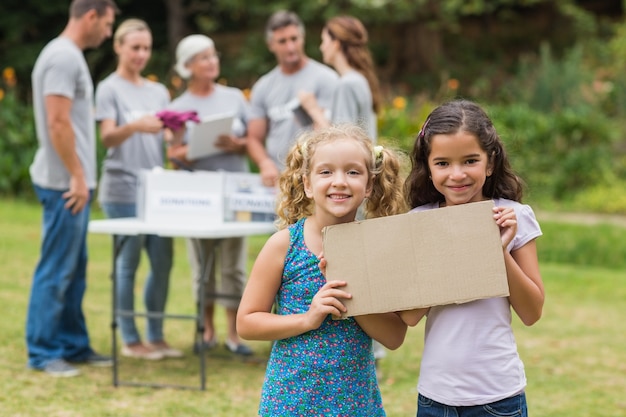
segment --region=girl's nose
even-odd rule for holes
[[[346,184],[346,175],[342,172],[337,172],[333,177],[333,185],[338,186],[342,186]]]
[[[465,177],[465,172],[462,166],[453,166],[450,174],[450,178],[453,179],[461,179]]]

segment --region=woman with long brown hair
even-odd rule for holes
[[[337,16],[328,20],[321,33],[322,41],[320,47],[324,62],[332,66],[341,76],[334,95],[330,115],[326,114],[323,109],[319,106],[311,92],[300,92],[300,100],[303,107],[312,118],[316,126],[326,126],[330,124],[348,122],[356,123],[366,130],[371,139],[375,142],[377,138],[377,122],[376,113],[380,110],[381,100],[380,86],[376,74],[368,44],[368,32],[360,20],[351,16]]]

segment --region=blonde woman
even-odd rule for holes
[[[163,129],[163,122],[154,114],[168,106],[170,99],[168,91],[162,84],[148,80],[141,75],[150,58],[152,49],[152,36],[148,25],[140,19],[129,19],[120,24],[114,35],[114,49],[118,59],[117,69],[98,85],[96,92],[96,118],[99,123],[100,135],[107,152],[103,165],[98,198],[104,212],[109,218],[136,217],[136,189],[139,170],[162,166],[164,161],[164,133],[172,133]],[[135,276],[143,248],[147,252],[150,265],[143,296],[146,310],[153,313],[163,313],[166,304],[173,253],[172,239],[151,235],[127,236],[116,261],[117,307],[122,310],[134,312],[134,292]],[[140,359],[157,360],[167,357],[181,357],[183,352],[172,348],[166,343],[163,333],[163,318],[147,318],[147,343],[143,343],[133,317],[122,316],[118,318],[123,344],[121,355]]]

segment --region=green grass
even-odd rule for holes
[[[626,288],[623,264],[606,261],[599,263],[593,261],[604,251],[624,250],[626,230],[612,231],[600,226],[581,226],[542,222],[545,242],[539,241],[541,267],[547,293],[544,317],[534,326],[526,328],[515,318],[514,326],[520,354],[526,365],[530,414],[534,416],[567,417],[626,417],[626,324],[623,313]],[[179,416],[255,416],[269,348],[268,342],[251,342],[258,360],[246,362],[236,359],[222,348],[207,355],[207,391],[201,391],[136,387],[112,387],[111,369],[82,368],[82,375],[76,378],[56,379],[27,369],[24,336],[25,315],[33,269],[38,257],[40,233],[40,208],[35,204],[3,199],[0,203],[0,262],[2,266],[0,300],[2,306],[0,361],[3,377],[0,382],[0,416],[96,417]],[[88,286],[84,307],[94,348],[107,354],[111,348],[111,281],[111,240],[109,236],[91,234],[89,238],[90,256]],[[381,390],[388,415],[394,417],[415,416],[416,386],[423,338],[423,323],[410,330],[405,345],[382,360]],[[193,322],[169,319],[166,323],[166,333],[171,344],[185,350],[186,358],[150,363],[128,360],[121,360],[120,375],[122,379],[194,385],[198,384],[198,358],[192,354]],[[183,240],[177,238],[175,263],[167,311],[173,313],[194,313],[190,277]],[[251,239],[251,260],[264,242],[263,236]],[[218,309],[218,331],[223,341],[225,327],[223,310]],[[136,291],[138,305],[141,305],[141,279]],[[143,261],[139,277],[143,277],[147,263]],[[560,252],[576,253],[574,260]],[[603,240],[607,233],[611,235],[608,241]]]

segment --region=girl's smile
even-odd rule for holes
[[[366,164],[366,157],[361,146],[357,142],[349,140],[338,140],[328,144],[323,144],[318,147],[311,162],[310,176],[303,178],[307,197],[315,199],[316,213],[320,214],[325,212],[339,219],[351,217],[348,221],[353,221],[358,207],[370,193],[371,185],[368,168]]]
[[[491,164],[487,155],[480,147],[476,136],[460,131],[454,134],[442,134],[434,135],[431,142],[431,150],[428,160],[429,169],[434,187],[445,197],[445,202],[447,206],[480,201],[485,199],[482,190],[487,177],[491,174]]]

